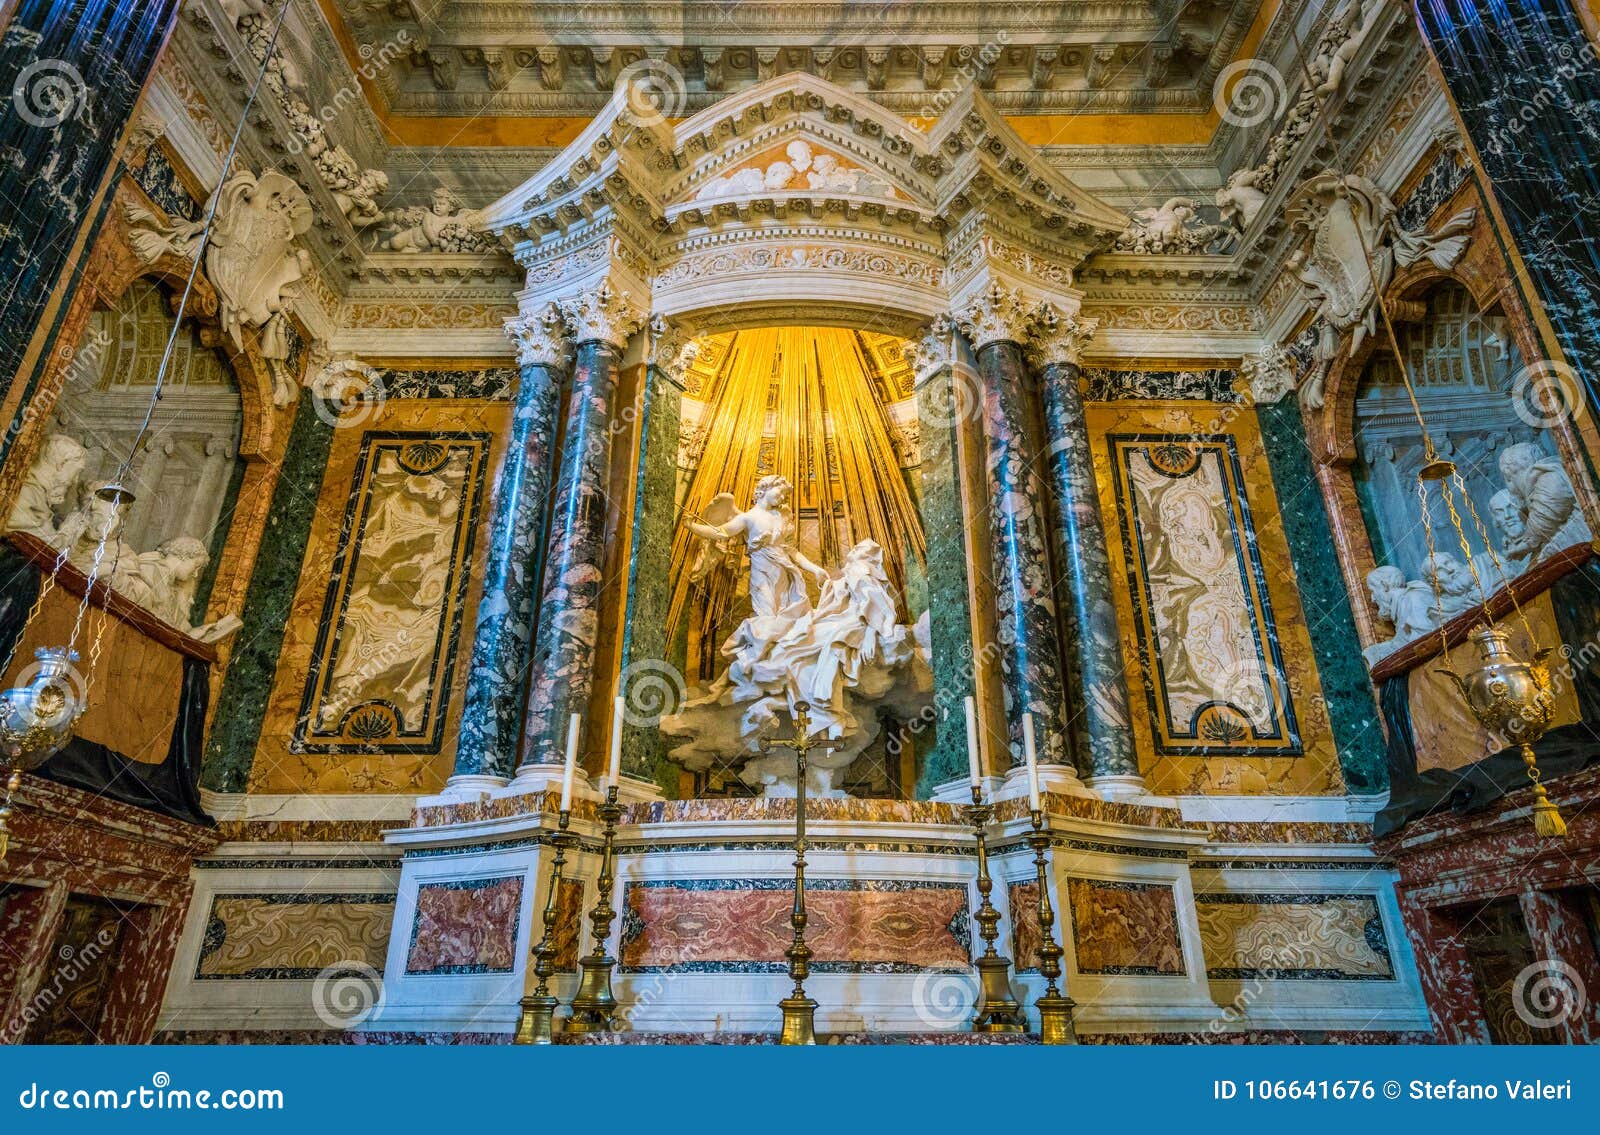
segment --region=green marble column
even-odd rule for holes
[[[670,745],[659,729],[660,718],[679,711],[687,691],[681,646],[667,639],[667,615],[671,597],[670,565],[676,506],[676,485],[683,370],[693,360],[694,343],[658,315],[651,320],[652,349],[639,408],[639,442],[620,674],[617,687],[625,702],[621,768],[626,776],[657,784],[668,797],[677,795],[677,771],[665,758]]]
[[[912,724],[922,754],[916,789],[917,798],[929,798],[941,785],[965,781],[968,775],[963,707],[964,698],[975,691],[965,527],[958,477],[956,432],[960,422],[976,412],[976,387],[969,375],[954,375],[952,349],[956,327],[947,317],[935,319],[914,347],[920,448],[920,511],[927,547],[926,587],[934,692],[934,706],[920,719]],[[931,733],[931,743],[925,745],[920,739]]]

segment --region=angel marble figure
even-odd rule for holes
[[[713,498],[703,522],[690,520],[688,526],[696,536],[725,548],[727,542],[743,537],[750,557],[750,598],[754,617],[795,616],[810,609],[804,577],[809,574],[820,584],[829,579],[827,571],[805,557],[796,544],[794,523],[788,505],[793,486],[782,476],[768,475],[757,482],[751,509],[735,513],[732,494],[722,493]],[[705,573],[698,565],[696,579]]]

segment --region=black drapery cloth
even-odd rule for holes
[[[99,743],[77,737],[35,771],[37,776],[108,799],[152,811],[184,822],[214,826],[200,802],[199,781],[204,729],[209,696],[209,665],[198,659],[185,657],[177,716],[165,760],[157,765],[135,761]],[[4,657],[20,637],[40,585],[40,570],[9,547],[0,546],[0,657]],[[101,695],[110,696],[102,685]]]

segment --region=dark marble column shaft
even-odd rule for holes
[[[1481,170],[1528,271],[1528,280],[1549,317],[1567,361],[1581,377],[1591,412],[1600,412],[1600,228],[1600,62],[1570,0],[1549,0],[1543,3],[1506,3],[1502,0],[1420,0],[1413,6],[1481,163]]]
[[[522,748],[522,767],[557,764],[563,760],[568,717],[574,712],[588,714],[598,632],[598,602],[603,586],[614,392],[623,346],[641,321],[625,296],[604,286],[562,306],[577,345],[566,415],[566,430],[558,461],[538,622],[534,640],[533,665]]]
[[[977,360],[982,390],[987,453],[986,470],[990,504],[991,562],[1003,696],[1013,765],[1023,762],[1023,714],[1033,713],[1040,763],[1072,765],[1067,746],[1065,692],[1049,557],[1049,524],[1030,469],[1033,456],[1028,425],[1030,382],[1021,347],[1012,340],[993,340],[979,346]]]
[[[455,777],[508,777],[514,766],[524,710],[536,613],[535,605],[544,552],[558,402],[567,351],[565,332],[558,313],[549,312],[508,322],[508,331],[521,342],[521,375],[513,409],[512,431],[495,490],[482,595],[479,606],[455,764]]]
[[[1075,752],[1088,754],[1087,772],[1094,777],[1140,775],[1132,737],[1126,677],[1119,630],[1113,602],[1106,539],[1076,363],[1058,361],[1045,364],[1040,371],[1042,408],[1048,445],[1044,471],[1054,498],[1055,538],[1068,676],[1080,710],[1069,722]]]

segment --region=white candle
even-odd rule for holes
[[[969,759],[970,779],[973,788],[981,787],[982,772],[975,711],[975,702],[973,697],[969,695],[964,698],[965,724]]]
[[[1026,712],[1023,718],[1023,737],[1028,776],[1030,808],[1034,811],[1041,811],[1041,805],[1034,726],[1033,718],[1031,712]]]
[[[567,747],[560,805],[560,810],[564,812],[570,811],[574,774],[577,756],[581,719],[579,713],[573,713],[570,718]]]
[[[608,780],[608,785],[620,787],[620,770],[622,735],[624,722],[625,704],[623,696],[619,695],[614,698]]]

